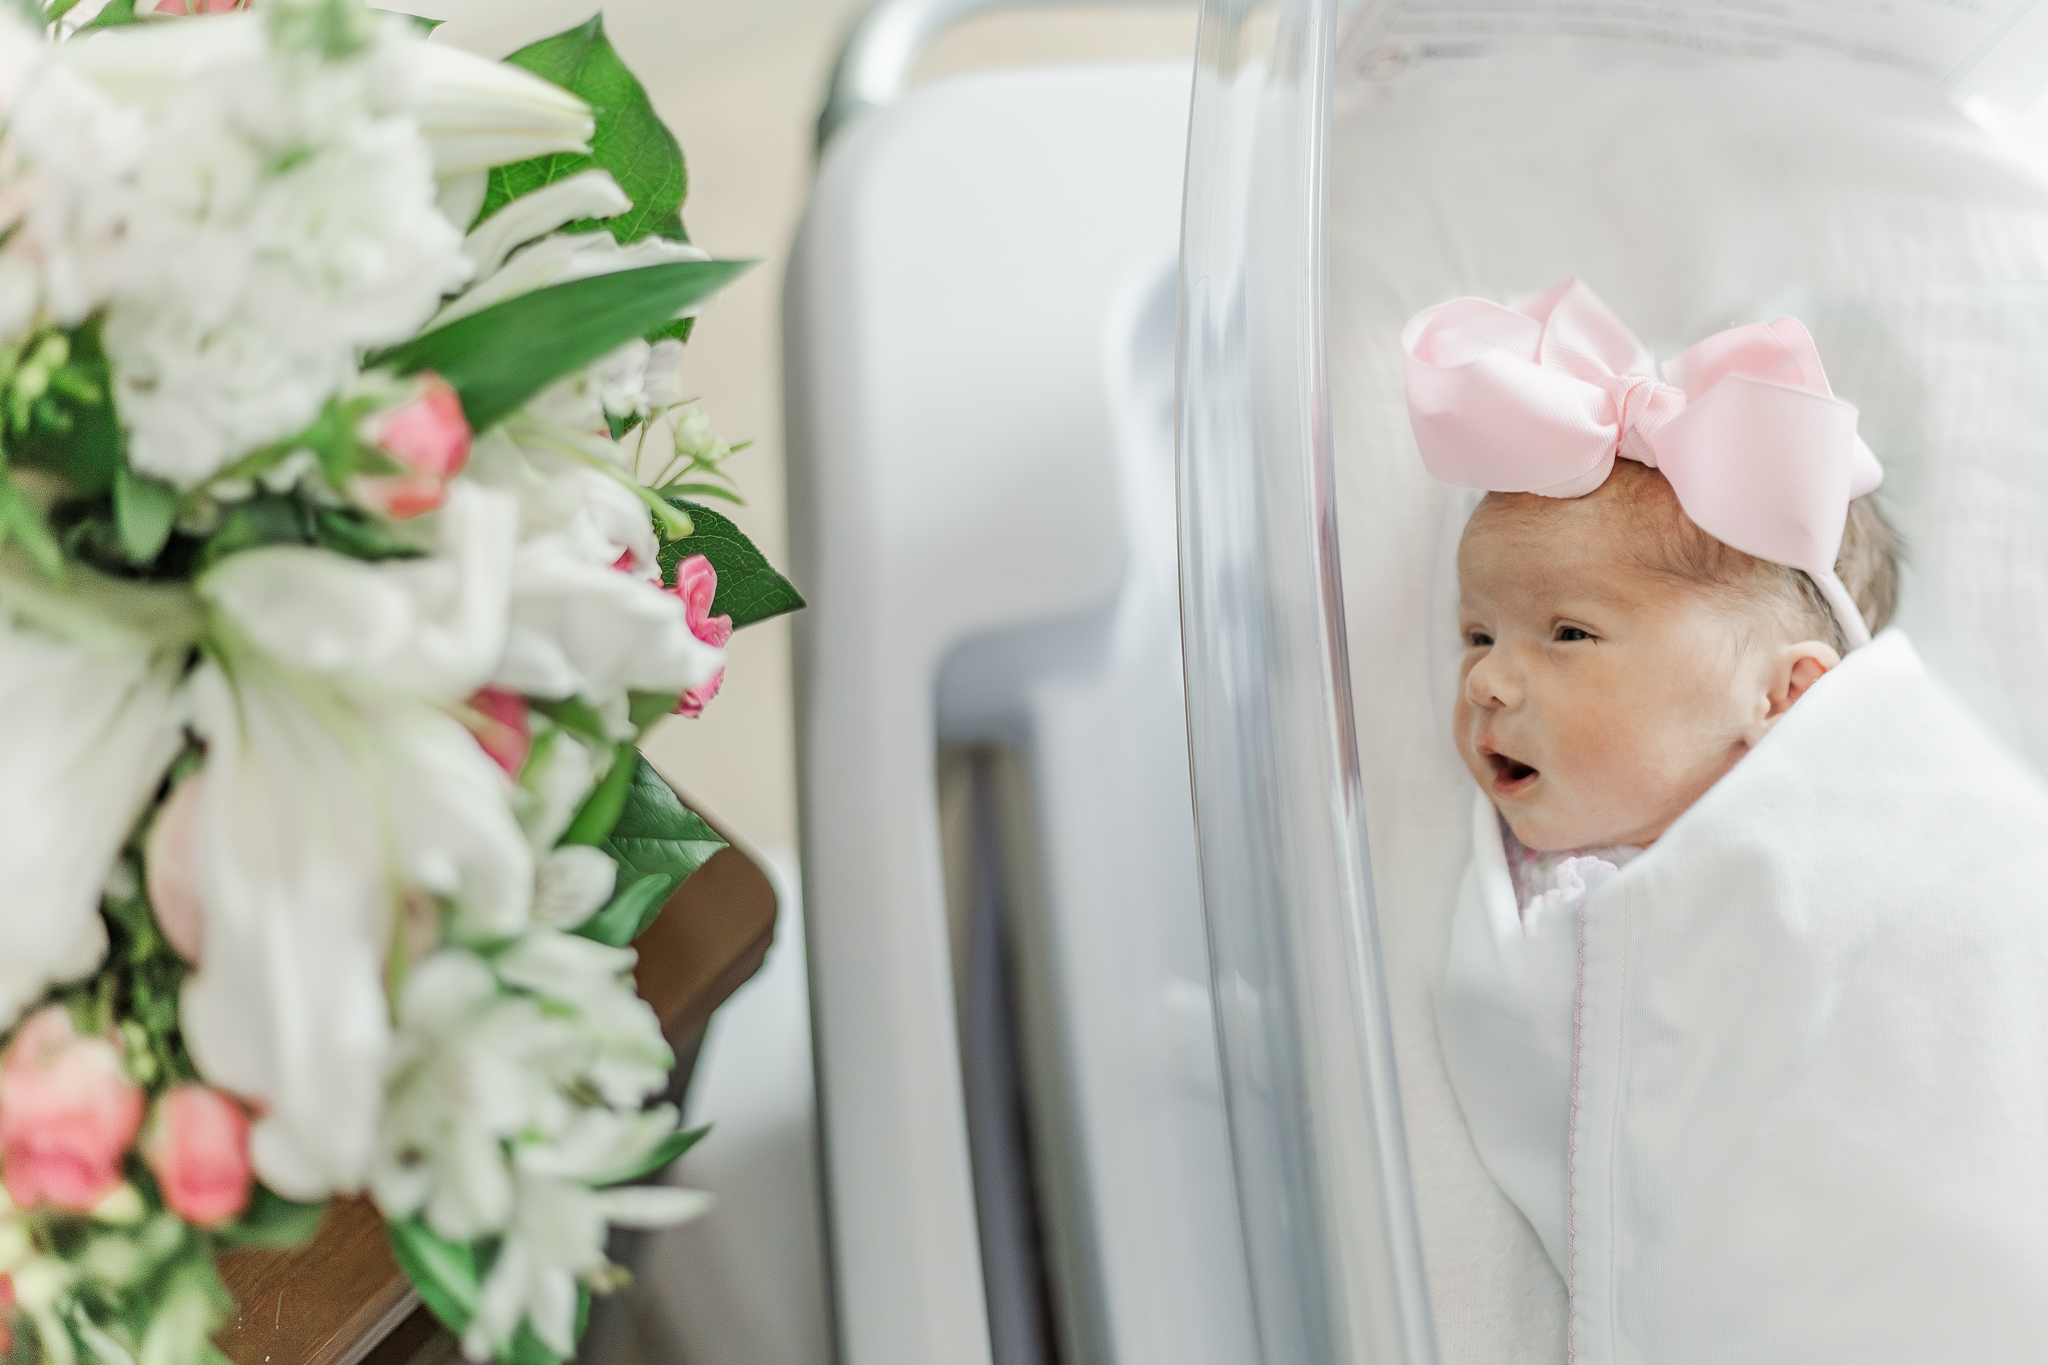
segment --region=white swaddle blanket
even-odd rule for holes
[[[1592,884],[1572,915],[1524,926],[1513,909],[1497,822],[1482,818],[1440,1009],[1446,1060],[1483,1158],[1562,1262],[1569,1285],[1572,1359],[1592,1365],[1971,1361],[1975,1365],[2048,1360],[2048,898],[2040,860],[2048,848],[2048,788],[1978,727],[1893,630],[1822,679],[1748,756],[1625,870]]]

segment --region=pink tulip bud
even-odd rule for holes
[[[247,1207],[254,1184],[249,1152],[250,1119],[246,1109],[222,1092],[194,1081],[173,1085],[158,1101],[141,1149],[169,1209],[187,1222],[203,1228],[215,1227],[239,1216]]]
[[[729,614],[712,616],[709,612],[717,591],[717,573],[706,556],[696,555],[683,560],[677,567],[675,587],[668,589],[682,601],[690,631],[700,642],[722,648],[730,641],[734,628]],[[721,686],[724,672],[722,667],[707,681],[685,692],[679,700],[675,713],[693,719],[701,716],[706,704],[716,696]]]
[[[472,433],[456,391],[433,373],[415,376],[420,386],[414,397],[368,420],[364,437],[402,466],[406,472],[357,478],[351,485],[351,494],[359,503],[394,519],[406,519],[438,508],[445,502],[447,485],[464,467],[471,449]]]
[[[528,699],[518,693],[487,686],[472,695],[467,703],[472,714],[468,722],[481,747],[513,779],[517,779],[531,750],[532,743]]]
[[[203,790],[203,774],[197,774],[177,785],[152,822],[144,846],[146,892],[160,930],[175,951],[195,967],[201,961],[204,938],[204,908],[200,898],[196,866],[197,828]]]
[[[21,1026],[0,1064],[0,1180],[17,1206],[28,1210],[46,1203],[69,1212],[88,1212],[122,1183],[121,1161],[134,1139],[144,1114],[144,1093],[127,1079],[118,1047],[106,1038],[78,1036],[66,1005],[50,1004],[35,1013]]]

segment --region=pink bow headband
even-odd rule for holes
[[[1850,501],[1878,487],[1883,470],[1856,432],[1857,408],[1833,396],[1808,330],[1792,317],[1718,332],[1667,361],[1661,383],[1651,353],[1586,284],[1571,279],[1507,308],[1481,298],[1458,298],[1418,313],[1403,330],[1408,404],[1424,465],[1439,480],[1481,489],[1568,498],[1586,494],[1603,484],[1619,455],[1663,471],[1688,516],[1705,532],[1735,549],[1807,572],[1835,614],[1853,649],[1869,641],[1867,625],[1835,571]]]

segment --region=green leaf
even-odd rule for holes
[[[255,1187],[248,1207],[238,1219],[216,1232],[215,1237],[223,1247],[254,1247],[289,1249],[303,1245],[316,1234],[327,1209],[326,1204],[304,1204],[288,1200],[259,1184]]]
[[[629,697],[629,720],[637,731],[643,731],[675,711],[679,700],[677,694],[644,692],[630,692]]]
[[[379,8],[376,12],[393,14],[409,19],[423,31],[427,33],[431,33],[446,21],[441,19],[434,19],[406,12]]]
[[[62,578],[64,570],[63,554],[41,511],[25,497],[0,468],[0,545],[10,541],[21,547],[44,574],[53,579]]]
[[[679,884],[671,877],[656,874],[645,876],[626,885],[621,877],[622,886],[606,906],[572,931],[578,935],[613,947],[622,947],[634,941],[653,921]]]
[[[719,576],[712,613],[730,615],[735,627],[744,627],[805,606],[804,600],[792,585],[773,568],[749,539],[724,515],[700,504],[672,497],[667,501],[688,513],[696,529],[693,535],[663,545],[658,557],[665,582],[673,582],[676,569],[683,559],[702,553]]]
[[[643,87],[609,43],[600,13],[581,25],[517,51],[507,60],[577,95],[590,105],[596,121],[589,155],[555,154],[493,169],[480,221],[517,197],[595,166],[608,171],[634,207],[602,224],[590,220],[570,225],[570,232],[608,228],[619,242],[628,243],[652,235],[687,241],[679,212],[688,186],[682,149],[654,109]]]
[[[178,500],[177,492],[167,485],[142,477],[123,465],[117,470],[114,485],[114,506],[122,545],[129,562],[138,565],[151,563],[160,554],[171,533]]]
[[[274,495],[261,495],[235,507],[204,545],[200,553],[200,569],[208,568],[232,553],[269,544],[306,544],[312,537],[303,508],[293,499]]]
[[[618,946],[631,941],[648,927],[668,899],[696,869],[727,844],[699,816],[687,808],[653,766],[635,752],[631,785],[611,832],[598,845],[618,863],[618,888],[612,903],[576,932]]]
[[[580,739],[601,747],[614,744],[608,728],[595,708],[579,696],[559,700],[531,699],[531,707]]]
[[[660,331],[685,307],[707,298],[753,265],[752,261],[692,261],[661,264],[560,284],[515,297],[441,327],[372,359],[406,374],[433,369],[457,390],[472,428],[480,432],[498,423],[553,380],[586,366],[628,340]]]
[[[89,499],[110,492],[123,463],[123,436],[109,397],[110,373],[100,341],[100,323],[96,320],[66,334],[70,359],[50,375],[50,390],[36,405],[36,418],[26,436],[11,447],[8,456],[16,463],[44,469],[64,477],[74,498]]]
[[[632,743],[621,743],[616,748],[610,769],[578,810],[567,830],[558,842],[563,845],[601,845],[618,821],[632,789],[636,763],[643,762]]]
[[[138,22],[141,16],[134,14],[136,0],[109,0],[109,2],[92,21],[81,28],[81,32]]]
[[[451,1242],[433,1233],[419,1217],[387,1223],[387,1236],[396,1260],[436,1319],[459,1336],[475,1315],[480,1295],[480,1275],[473,1246]]]
[[[663,1170],[702,1140],[711,1130],[710,1124],[695,1129],[680,1131],[670,1135],[648,1155],[647,1159],[626,1173],[603,1182],[605,1187],[645,1179]]]
[[[316,540],[320,545],[351,557],[369,561],[419,557],[426,553],[417,545],[397,538],[377,519],[361,514],[328,509],[320,511],[317,517]]]
[[[664,485],[660,491],[666,496],[677,497],[687,494],[716,497],[724,501],[740,506],[746,506],[745,499],[732,489],[719,484],[700,482],[674,482]]]

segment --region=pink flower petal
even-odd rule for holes
[[[127,1079],[118,1048],[106,1038],[77,1036],[64,1004],[47,1005],[22,1024],[0,1065],[0,1178],[15,1203],[25,1209],[47,1204],[69,1211],[87,1212],[121,1184],[120,1163],[139,1129],[144,1109],[144,1093]]]
[[[202,1084],[187,1081],[174,1086],[161,1097],[142,1149],[167,1205],[176,1215],[201,1228],[215,1227],[240,1215],[248,1205],[254,1180],[249,1153],[250,1118],[246,1110],[226,1094]]]

